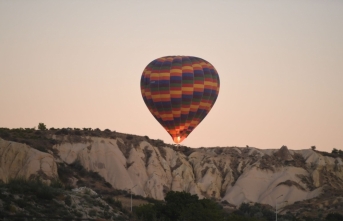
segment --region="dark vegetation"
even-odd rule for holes
[[[219,204],[215,202],[208,199],[201,199],[200,201],[197,195],[191,195],[190,193],[182,192],[177,192],[171,191],[166,194],[165,202],[158,202],[154,204],[147,204],[140,206],[135,209],[136,214],[138,219],[144,221],[164,220],[166,221],[183,220],[192,221],[223,220],[224,214],[222,209]]]
[[[30,146],[43,152],[47,152],[49,150],[53,151],[52,146],[59,143],[56,139],[52,139],[51,135],[52,134],[47,131],[36,130],[33,128],[27,128],[23,129],[23,128],[12,129],[4,128],[0,128],[0,137],[6,140],[22,143],[26,144]]]
[[[65,142],[75,143],[82,142],[90,142],[89,137],[98,137],[114,139],[119,138],[124,142],[116,142],[125,156],[130,152],[130,148],[135,148],[139,145],[141,141],[145,141],[158,148],[163,158],[165,158],[166,152],[164,148],[171,148],[176,151],[184,153],[187,157],[195,150],[186,146],[172,144],[168,144],[159,139],[151,139],[147,136],[140,136],[121,133],[107,129],[103,130],[103,131],[98,128],[94,129],[90,128],[52,128],[48,129],[44,123],[38,123],[38,131],[34,128],[16,128],[12,129],[6,128],[0,128],[0,138],[7,140],[26,144],[34,148],[43,152],[53,151],[53,152],[57,151],[51,147]]]
[[[67,189],[69,189],[73,188],[71,178],[75,178],[79,180],[77,181],[76,185],[79,187],[84,186],[94,189],[102,190],[100,191],[105,193],[112,190],[112,185],[109,183],[102,177],[96,172],[86,170],[80,163],[79,161],[75,161],[75,162],[69,165],[64,163],[58,163],[58,171],[59,179]]]
[[[340,149],[333,148],[333,151],[332,149],[331,153],[326,152],[322,151],[314,150],[318,153],[324,156],[327,156],[335,158],[339,157],[339,158],[343,159],[343,151]]]
[[[199,199],[197,195],[191,195],[191,193],[170,191],[166,194],[165,201],[150,200],[149,203],[134,208],[134,213],[132,214],[123,207],[121,202],[110,196],[103,197],[107,205],[101,203],[101,201],[97,200],[100,196],[93,196],[86,194],[79,196],[79,206],[75,202],[75,194],[64,188],[63,184],[57,180],[53,181],[50,186],[45,184],[39,180],[33,180],[29,181],[22,179],[14,179],[6,183],[0,183],[0,199],[2,203],[2,208],[0,211],[0,219],[6,217],[6,220],[50,220],[46,217],[54,217],[54,220],[75,220],[86,217],[86,220],[108,220],[114,217],[114,213],[109,211],[110,206],[115,212],[121,212],[122,216],[117,216],[114,220],[155,221],[159,220],[168,221],[180,220],[191,221],[275,221],[275,214],[272,208],[268,205],[243,203],[237,210],[229,212],[223,208],[224,203],[220,204],[209,199]],[[331,213],[322,218],[306,217],[297,218],[289,212],[282,215],[278,214],[278,220],[283,221],[334,221],[343,220],[343,215],[336,213]],[[133,196],[133,198],[140,198],[145,199],[143,197]],[[124,191],[119,194],[127,194]]]
[[[77,194],[64,188],[62,184],[58,181],[54,181],[49,185],[46,184],[39,180],[12,179],[7,183],[0,183],[0,200],[2,207],[0,210],[0,220],[52,220],[71,220],[83,218],[89,218],[86,220],[96,220],[90,218],[94,215],[99,218],[107,219],[113,217],[118,217],[118,220],[127,220],[128,215],[116,215],[115,212],[121,211],[121,209],[116,201],[112,204],[107,205],[103,204],[99,197],[86,194]],[[109,206],[113,206],[110,211]]]
[[[74,177],[78,179],[77,184],[76,182],[77,187],[86,187],[90,188],[105,197],[107,201],[112,202],[110,199],[116,196],[120,196],[131,197],[131,195],[128,191],[124,190],[114,189],[110,183],[108,182],[101,176],[96,172],[86,170],[79,161],[75,161],[75,162],[69,165],[68,164],[60,163],[58,165],[58,171],[59,179],[65,188],[69,190],[73,188],[70,178]],[[139,199],[146,200],[147,202],[154,203],[158,201],[156,199],[143,197],[139,195],[132,194],[132,199]],[[128,212],[120,206],[122,212]],[[117,204],[112,204],[115,205]]]
[[[160,220],[167,221],[175,221],[179,220],[190,221],[263,221],[275,221],[275,212],[271,206],[256,203],[254,204],[243,203],[237,210],[229,212],[223,208],[223,206],[209,199],[200,199],[195,195],[191,195],[190,193],[169,191],[166,195],[164,202],[158,202],[151,204],[146,204],[135,208],[134,212],[138,220],[143,221],[156,221]],[[297,218],[289,212],[285,214],[278,214],[278,220],[283,221],[307,221],[311,220],[316,221],[316,220],[329,221],[343,220],[343,216],[337,213],[329,214],[324,218],[303,217]]]

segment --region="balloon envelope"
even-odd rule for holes
[[[215,68],[207,61],[197,57],[187,56],[168,56],[156,59],[149,63],[142,73],[140,85],[143,99],[149,110],[155,118],[165,129],[171,136],[175,143],[180,143],[193,131],[206,116],[213,106],[218,96],[220,84],[219,76]]]

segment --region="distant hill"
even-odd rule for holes
[[[160,140],[153,140],[146,136],[139,136],[112,131],[86,128],[82,129],[73,129],[69,128],[45,130],[0,128],[0,180],[6,183],[14,179],[39,180],[50,185],[59,182],[68,189],[86,186],[103,196],[128,196],[131,188],[135,198],[141,196],[141,203],[156,200],[163,200],[168,191],[183,191],[198,195],[200,199],[207,198],[217,201],[226,211],[233,211],[239,208],[242,203],[252,204],[257,203],[265,205],[273,211],[276,205],[280,214],[290,213],[298,217],[310,217],[323,218],[332,213],[343,213],[343,157],[341,150],[334,153],[321,152],[312,149],[296,150],[289,150],[285,145],[278,149],[259,149],[252,147],[226,147],[192,148],[167,144]],[[131,213],[114,213],[121,210],[114,206],[113,215],[117,214],[124,219]],[[81,217],[90,217],[83,214]]]

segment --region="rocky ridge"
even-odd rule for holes
[[[201,197],[214,198],[235,207],[244,202],[256,202],[273,206],[279,204],[283,206],[292,205],[300,201],[314,199],[330,191],[343,191],[343,185],[342,158],[325,156],[319,152],[310,149],[302,150],[288,150],[287,148],[263,150],[251,147],[225,147],[190,149],[183,150],[182,147],[170,147],[170,145],[157,145],[149,139],[125,139],[125,137],[108,138],[102,137],[87,137],[77,140],[71,140],[68,135],[62,136],[53,135],[52,139],[58,141],[47,154],[24,144],[0,139],[0,178],[5,182],[11,178],[20,177],[30,178],[38,176],[47,181],[58,178],[57,167],[58,163],[72,164],[77,162],[88,170],[97,172],[116,189],[130,190],[135,194],[162,200],[169,190],[190,192]],[[71,177],[69,181],[70,185],[75,185],[78,177]]]

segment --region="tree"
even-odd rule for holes
[[[188,210],[190,206],[198,201],[198,199],[199,199],[197,195],[191,195],[190,193],[184,192],[177,192],[171,191],[169,192],[168,192],[165,198],[166,203],[164,211],[168,218],[172,220],[179,220],[187,208]]]
[[[311,148],[314,152],[316,150],[316,146],[311,146]]]
[[[47,129],[45,124],[43,123],[39,123],[38,125],[38,129],[41,130],[46,130]]]

